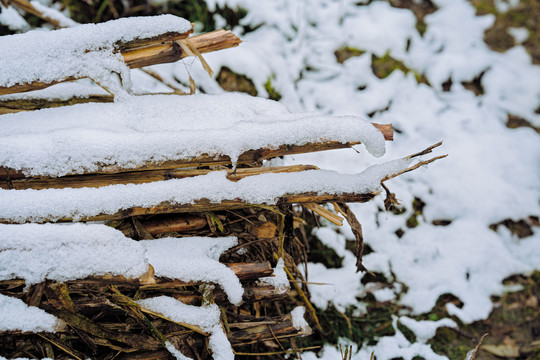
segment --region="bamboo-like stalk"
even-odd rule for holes
[[[206,199],[203,199],[187,204],[176,204],[164,203],[147,208],[141,207],[134,207],[122,210],[112,214],[104,214],[86,217],[78,218],[77,221],[85,222],[90,221],[106,221],[117,220],[135,216],[162,214],[170,214],[192,212],[201,212],[242,209],[260,206],[255,204],[250,204],[238,199],[229,200],[225,200],[220,203],[211,203]],[[379,193],[353,194],[327,194],[303,193],[299,194],[283,195],[277,203],[284,204],[318,203],[335,202],[368,202]],[[70,217],[55,220],[59,222],[71,222],[75,220]],[[0,218],[0,223],[13,223],[10,219]]]
[[[123,55],[125,63],[131,68],[135,68],[177,61],[188,56],[181,48],[177,42],[188,37],[189,33],[182,34],[176,33],[168,33],[147,39],[140,39],[124,44],[118,44],[118,50]],[[212,32],[195,36],[188,41],[201,53],[205,53],[238,46],[241,40],[229,31],[221,30],[217,30]],[[8,87],[0,87],[0,95],[17,93],[43,89],[61,82],[77,80],[74,76],[47,83],[37,81],[30,83],[16,85]]]
[[[328,141],[329,142],[310,143],[302,145],[282,145],[274,149],[263,148],[256,150],[250,150],[240,155],[237,162],[238,165],[246,165],[255,166],[259,165],[262,161],[282,156],[299,154],[346,148],[359,144],[359,142],[346,143],[342,143],[335,141]],[[169,170],[182,168],[203,167],[207,167],[221,165],[231,165],[231,160],[229,156],[222,156],[202,155],[196,158],[188,159],[172,160],[159,163],[149,163],[135,169],[128,169],[113,165],[102,167],[92,174],[113,174],[154,170]],[[0,188],[9,189],[14,188],[12,184],[14,180],[25,179],[25,175],[20,171],[12,169],[0,167]],[[391,124],[380,124],[372,123],[383,135],[386,141],[393,141],[393,130]]]
[[[153,236],[165,233],[176,232],[183,233],[203,229],[208,225],[206,217],[202,216],[178,214],[180,215],[174,215],[154,220],[141,221],[140,223],[149,234]],[[129,223],[125,223],[117,229],[123,232],[126,237],[134,238],[138,235],[134,228]]]
[[[255,326],[246,327],[236,331],[231,331],[228,335],[229,340],[233,346],[238,345],[245,345],[263,341],[289,337],[310,335],[312,332],[311,328],[306,331],[296,329],[293,324],[291,315],[286,315],[276,323],[274,322],[273,324],[268,321],[263,321],[259,324],[250,324]],[[231,328],[235,327],[235,323],[228,323]]]
[[[77,285],[78,287],[91,286],[99,286],[116,285],[129,288],[144,290],[154,290],[176,288],[190,286],[197,284],[196,282],[189,282],[159,277],[155,277],[155,283],[149,283],[141,282],[139,278],[132,279],[121,276],[94,276],[83,279],[66,281],[67,286]],[[270,262],[256,262],[254,263],[233,263],[223,264],[233,271],[236,276],[241,280],[251,280],[270,276],[274,273]],[[10,280],[0,280],[0,286],[4,288],[15,288],[25,285],[24,279],[12,279]],[[39,284],[42,287],[44,283]],[[33,305],[37,306],[38,302]]]
[[[320,205],[315,203],[302,203],[302,205],[308,209],[309,209],[316,213],[322,217],[339,226],[343,226],[343,218],[337,214],[333,213]]]
[[[171,170],[161,170],[137,171],[114,174],[100,174],[67,176],[58,178],[33,178],[14,180],[10,180],[10,185],[6,182],[0,182],[0,188],[9,189],[35,189],[58,188],[69,188],[98,187],[116,184],[141,184],[150,182],[184,178],[205,175],[213,171],[206,169],[192,169],[186,170],[175,169]],[[296,172],[308,170],[314,170],[318,167],[311,165],[295,165],[293,166],[267,167],[257,168],[240,168],[235,171],[231,169],[227,169],[227,178],[232,181],[237,181],[246,177],[251,176],[269,173],[275,173]]]
[[[116,308],[107,296],[94,296],[91,298],[85,297],[79,298],[74,301],[74,311],[78,313],[92,314],[103,313],[110,313],[115,312]],[[288,296],[288,292],[281,293],[272,286],[259,286],[247,284],[243,284],[244,292],[243,301],[251,303],[258,301],[273,301],[282,299]],[[201,295],[194,292],[188,292],[180,293],[176,292],[168,295],[188,305],[193,305],[198,306],[202,299]],[[214,289],[213,300],[219,304],[227,304],[228,300],[226,295],[222,290]],[[166,291],[171,289],[161,288]]]
[[[149,46],[127,49],[122,51],[122,55],[126,64],[131,68],[135,68],[177,61],[191,55],[190,53],[183,50],[180,44],[183,40],[171,41],[164,43],[153,44]],[[188,41],[201,53],[206,53],[221,50],[238,46],[242,42],[239,38],[230,32],[222,29],[211,32],[191,37]]]

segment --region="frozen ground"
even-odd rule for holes
[[[540,67],[531,65],[531,59],[522,46],[516,46],[503,54],[491,51],[483,41],[484,31],[495,21],[493,16],[477,16],[471,4],[464,0],[433,0],[438,10],[424,18],[428,28],[422,37],[415,28],[416,18],[411,10],[393,8],[385,1],[330,1],[275,1],[215,0],[215,5],[247,8],[248,14],[236,29],[245,41],[239,48],[208,55],[207,60],[215,70],[225,66],[252,79],[260,96],[267,94],[264,85],[270,78],[273,87],[282,95],[281,102],[294,111],[317,111],[329,114],[373,115],[373,121],[392,124],[398,131],[385,156],[377,161],[403,156],[444,139],[442,151],[450,156],[424,169],[399,177],[388,184],[406,209],[405,214],[382,213],[382,197],[368,204],[351,205],[363,225],[367,243],[375,251],[364,258],[369,270],[385,275],[394,287],[373,291],[380,301],[392,299],[411,308],[410,314],[429,313],[441,295],[450,293],[463,302],[462,308],[449,304],[447,313],[466,323],[486,318],[492,309],[491,296],[506,291],[501,281],[512,274],[529,273],[540,266],[540,231],[536,227],[532,236],[520,239],[501,225],[496,232],[488,227],[505,219],[520,220],[540,213],[540,137],[532,128],[509,129],[505,125],[509,114],[525,118],[535,126],[540,125]],[[341,310],[351,306],[363,311],[362,297],[371,290],[360,283],[363,274],[355,274],[353,254],[344,248],[346,238],[353,238],[349,231],[325,229],[317,233],[321,240],[344,258],[342,269],[327,269],[321,264],[309,264],[310,282],[334,283],[331,289],[312,286],[315,304],[324,309],[330,300]],[[377,346],[363,349],[353,357],[366,360],[373,349],[378,359],[390,359],[398,355],[410,360],[417,355],[430,359],[439,359],[424,342],[428,339],[411,344],[396,328],[396,336],[382,338]],[[323,168],[348,173],[358,172],[375,160],[349,149],[287,158],[286,163],[311,163]],[[407,74],[397,69],[384,79],[377,78],[372,71],[372,55],[383,56],[388,53],[412,71]],[[196,63],[189,69],[204,91],[213,93],[222,91],[216,83],[204,77]],[[345,45],[366,52],[338,64],[333,51]],[[482,75],[483,94],[476,95],[462,84]],[[164,72],[172,70],[179,77],[184,76],[185,65],[161,67]],[[332,346],[318,355],[332,360],[338,355]],[[417,216],[412,206],[415,197],[426,204]],[[419,330],[449,323],[425,323],[417,326]],[[418,82],[414,72],[424,75],[431,86]],[[410,229],[405,222],[412,217],[419,225]],[[243,25],[258,29],[242,35]]]

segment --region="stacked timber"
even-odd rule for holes
[[[340,226],[346,218],[357,238],[358,269],[364,270],[361,262],[363,241],[360,224],[346,203],[369,201],[380,192],[382,182],[433,160],[413,164],[414,157],[431,152],[431,148],[412,156],[371,167],[356,175],[338,174],[309,165],[269,166],[271,161],[287,155],[346,148],[362,143],[374,157],[384,154],[384,142],[392,139],[392,126],[368,123],[354,116],[332,117],[310,114],[292,114],[276,102],[237,94],[181,96],[177,94],[133,96],[129,92],[129,68],[162,63],[238,45],[239,40],[229,33],[220,31],[188,38],[192,26],[187,21],[170,16],[116,21],[99,25],[86,25],[40,34],[33,33],[0,38],[0,49],[10,49],[0,64],[0,94],[17,94],[80,78],[91,78],[111,94],[63,99],[36,96],[0,97],[0,208],[0,355],[7,358],[100,359],[232,359],[236,355],[285,354],[303,351],[296,347],[295,337],[310,335],[312,326],[321,332],[301,268],[308,251],[303,217],[307,209]],[[24,49],[37,51],[42,61],[35,61]]]

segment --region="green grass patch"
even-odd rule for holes
[[[403,62],[392,57],[391,56],[388,50],[383,56],[379,57],[373,54],[372,57],[372,71],[378,78],[383,79],[387,77],[397,69],[405,74],[412,73],[418,83],[423,83],[428,84],[428,82],[424,75],[413,69],[408,68]]]
[[[267,80],[264,85],[265,90],[267,91],[268,95],[271,100],[279,101],[282,97],[281,93],[274,88],[273,83],[273,79],[275,79],[275,74],[272,74]]]
[[[365,51],[360,49],[348,46],[344,46],[334,51],[334,54],[336,58],[336,61],[341,64],[343,63],[347,60],[353,57],[361,56],[361,55],[365,54]]]

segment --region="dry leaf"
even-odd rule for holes
[[[486,351],[494,355],[502,357],[506,357],[510,358],[519,357],[520,353],[519,351],[519,347],[515,345],[497,345],[487,344],[481,346],[481,349]]]
[[[251,231],[253,235],[254,235],[259,238],[265,239],[269,239],[275,237],[275,232],[276,234],[277,227],[274,223],[270,222],[267,222],[257,227],[253,227]]]
[[[538,302],[539,304],[538,298],[536,296],[532,295],[525,301],[525,305],[528,307],[538,307]]]

